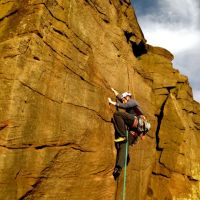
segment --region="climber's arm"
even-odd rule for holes
[[[117,102],[116,105],[117,107],[125,109],[133,107],[138,106],[138,104],[135,100],[131,99],[133,100],[130,100],[126,103],[125,104],[120,102]]]
[[[120,93],[117,91],[113,88],[110,89],[114,92],[115,96],[116,96]]]
[[[108,98],[109,104],[111,104],[115,106],[116,106],[117,103],[111,100],[111,98]]]

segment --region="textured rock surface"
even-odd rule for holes
[[[128,167],[127,188],[127,200],[174,199],[200,199],[200,105],[192,99],[192,92],[187,79],[172,67],[173,54],[164,49],[147,45],[132,8],[128,0],[26,0],[0,0],[0,133],[0,200],[29,199],[90,200],[104,199],[108,200],[121,199],[123,175],[117,184],[113,179],[112,172],[115,162],[116,150],[113,142],[114,132],[111,119],[114,108],[108,107],[107,98],[112,95],[111,86],[120,91],[128,90],[132,92],[141,105],[152,124],[152,128],[146,140],[130,148],[131,161]]]

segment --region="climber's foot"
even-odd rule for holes
[[[122,168],[118,166],[116,166],[113,172],[114,179],[116,180],[119,176],[121,172]]]
[[[121,142],[126,141],[126,137],[120,137],[114,140],[116,142]]]

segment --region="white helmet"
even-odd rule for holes
[[[138,121],[138,125],[137,130],[140,132],[142,132],[146,134],[149,130],[150,130],[151,126],[150,122],[149,122],[146,120],[140,117],[139,117]]]
[[[151,126],[151,124],[147,121],[144,122],[145,128],[145,132],[148,132],[150,130]]]
[[[125,92],[121,94],[123,95],[120,97],[124,98],[128,96],[130,96],[131,98],[132,94],[128,92]]]

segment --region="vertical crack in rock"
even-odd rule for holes
[[[164,115],[164,111],[166,103],[170,95],[171,91],[171,89],[176,88],[173,86],[171,87],[166,87],[167,91],[168,89],[168,94],[166,98],[162,104],[160,109],[160,113],[161,114],[157,115],[157,122],[156,137],[156,149],[157,151],[161,151],[164,149],[159,147],[159,142],[160,140],[159,135],[160,129]]]
[[[164,148],[160,148],[159,145],[160,138],[159,137],[159,133],[163,117],[164,117],[164,110],[167,100],[169,96],[170,95],[168,95],[161,106],[160,112],[158,116],[157,117],[157,122],[156,137],[156,150],[158,151],[162,151],[163,149]]]

